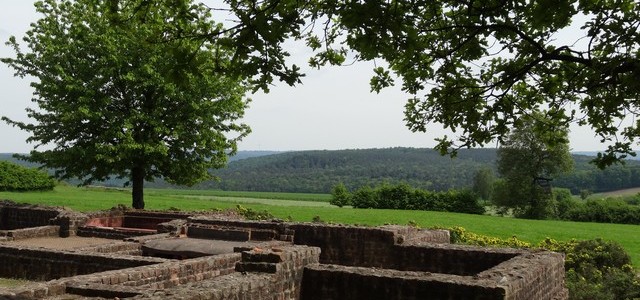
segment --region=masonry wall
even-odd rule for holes
[[[353,267],[334,265],[311,265],[306,267],[303,278],[301,299],[308,300],[323,299],[342,299],[346,300],[367,299],[448,299],[486,299],[533,300],[568,299],[568,293],[564,286],[564,264],[562,254],[547,252],[521,254],[475,276],[464,276],[448,274]]]
[[[466,277],[453,275],[375,269],[358,267],[350,267],[334,265],[307,266],[304,273],[302,285],[302,294],[301,299],[308,300],[327,300],[332,299],[341,300],[378,299],[397,299],[410,300],[419,299],[442,300],[465,299],[504,299],[504,289],[494,286],[470,285]]]
[[[50,225],[50,221],[56,217],[61,213],[62,209],[49,207],[45,207],[23,204],[17,204],[10,201],[0,201],[0,230],[6,230],[19,229],[31,227],[36,227]]]
[[[299,246],[289,246],[270,250],[247,251],[242,253],[242,261],[236,264],[237,272],[211,280],[189,284],[170,290],[160,291],[139,296],[134,299],[190,299],[197,300],[209,299],[222,300],[270,300],[274,299],[283,300],[301,300],[301,283],[305,266],[318,264],[320,249],[315,247]]]
[[[85,226],[77,228],[76,235],[84,237],[96,237],[110,239],[123,239],[133,237],[148,235],[154,235],[158,232],[156,230],[140,229],[113,228],[96,227],[89,226]]]
[[[193,283],[205,280],[210,280],[217,277],[227,275],[234,272],[235,264],[242,259],[240,253],[204,257],[180,261],[168,261],[161,263],[131,268],[114,270],[66,278],[40,283],[35,283],[17,288],[0,290],[0,299],[9,298],[27,299],[40,298],[69,294],[73,294],[87,297],[118,298],[131,297],[144,294],[150,290],[170,288],[182,284]]]
[[[4,230],[0,231],[0,238],[7,240],[19,240],[32,238],[43,237],[56,237],[60,235],[60,226],[54,225],[44,226],[19,229],[8,230]]]
[[[129,256],[116,256],[104,254],[96,254],[78,253],[37,248],[19,247],[15,247],[0,245],[0,277],[15,278],[19,278],[38,281],[43,281],[72,276],[140,266],[161,263],[168,260],[158,258]]]

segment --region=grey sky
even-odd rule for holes
[[[319,70],[304,68],[306,57],[304,48],[291,45],[293,56],[307,73],[302,85],[293,88],[283,84],[274,85],[269,94],[258,93],[250,96],[253,100],[243,122],[251,126],[253,132],[239,144],[240,150],[294,150],[402,147],[431,147],[435,145],[433,139],[447,133],[439,125],[433,125],[429,133],[411,133],[405,126],[403,120],[403,106],[408,96],[397,89],[384,90],[380,95],[370,93],[368,83],[374,63],[360,63],[346,67],[332,67]],[[0,0],[0,57],[13,56],[12,50],[3,44],[11,34],[19,39],[38,17],[33,6],[33,1],[23,0]],[[26,120],[25,107],[34,105],[30,102],[32,92],[28,79],[14,78],[11,70],[5,64],[0,64],[0,115],[19,120]],[[25,142],[27,134],[2,122],[0,126],[0,152],[29,152],[33,146]],[[570,136],[572,150],[602,150],[602,146],[589,130],[573,128]]]

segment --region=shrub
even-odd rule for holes
[[[334,188],[332,200],[334,205],[338,205],[342,199],[349,198],[351,205],[355,208],[400,209],[407,210],[420,210],[443,211],[476,214],[483,214],[485,211],[477,195],[468,190],[457,191],[453,190],[445,192],[433,192],[413,188],[406,184],[390,185],[386,183],[374,189],[368,186],[362,187],[349,196],[347,190],[339,185]]]
[[[351,196],[346,187],[342,182],[334,187],[333,188],[331,194],[330,204],[335,205],[339,207],[341,207],[352,204],[351,203]]]
[[[607,241],[600,239],[581,241],[572,240],[562,242],[547,238],[535,247],[556,252],[561,252],[565,254],[565,274],[567,286],[571,300],[603,300],[636,299],[640,298],[640,283],[634,270],[629,256],[619,244],[613,241]],[[514,236],[508,239],[503,239],[481,235],[469,232],[461,227],[445,228],[450,231],[452,243],[458,243],[485,246],[502,246],[522,248],[531,248],[531,244],[519,240]]]
[[[355,191],[351,197],[351,203],[354,208],[377,208],[377,196],[373,189],[368,186],[364,186]]]
[[[467,231],[464,227],[455,226],[457,227],[443,228],[439,228],[437,227],[433,229],[445,229],[449,231],[450,235],[451,243],[465,244],[469,245],[488,246],[508,247],[519,248],[530,248],[531,244],[524,241],[519,240],[516,236],[506,239],[501,239],[496,237],[492,237],[478,234]]]
[[[575,210],[581,206],[582,202],[574,199],[569,189],[563,189],[553,188],[553,195],[555,199],[555,203],[556,215],[558,219],[564,219],[568,217],[568,213]]]
[[[586,203],[574,203],[572,207],[567,210],[564,214],[559,216],[563,219],[574,221],[610,223],[631,224],[640,224],[640,207],[635,205],[631,205],[621,199],[610,198],[606,199],[597,199],[587,200]]]
[[[272,215],[272,214],[265,210],[261,211],[257,211],[250,208],[243,207],[243,206],[238,204],[236,207],[236,210],[238,214],[244,217],[248,220],[272,220],[276,218]]]
[[[0,191],[27,191],[52,190],[55,186],[55,180],[45,173],[39,170],[25,167],[5,161],[0,161]]]
[[[565,261],[566,281],[570,294],[570,299],[588,300],[623,299],[634,299],[640,297],[640,283],[637,282],[636,275],[631,264],[630,257],[618,243],[600,239],[581,241],[574,240],[566,242],[559,242],[551,239],[547,239],[538,245],[540,248],[565,253]]]

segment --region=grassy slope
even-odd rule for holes
[[[622,244],[632,257],[634,264],[640,267],[640,237],[637,233],[640,228],[638,225],[627,225],[514,219],[510,218],[424,211],[372,210],[310,206],[314,202],[288,200],[287,206],[273,204],[283,204],[276,199],[251,203],[246,202],[247,197],[237,198],[227,196],[219,197],[212,195],[210,191],[201,191],[201,198],[193,198],[194,191],[181,195],[174,190],[147,190],[146,197],[147,209],[164,209],[175,207],[185,210],[201,210],[233,207],[239,203],[244,206],[259,210],[267,210],[276,216],[282,218],[291,217],[297,221],[311,221],[314,216],[319,216],[322,220],[330,222],[371,225],[394,224],[405,224],[412,221],[423,227],[440,226],[462,226],[473,232],[505,238],[515,235],[520,239],[530,242],[536,243],[548,237],[558,240],[603,238],[616,241]],[[63,206],[82,211],[89,211],[110,208],[119,204],[130,205],[130,195],[128,190],[64,187],[57,187],[53,192],[6,193],[0,191],[0,199],[9,199],[19,202],[35,203],[56,206]],[[260,197],[260,193],[255,193],[254,197]],[[263,197],[274,197],[272,193]]]

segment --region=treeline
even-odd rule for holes
[[[554,189],[555,204],[557,213],[556,218],[563,220],[581,222],[613,223],[620,224],[640,224],[640,195],[601,199],[575,200],[567,189]]]
[[[338,184],[332,190],[332,197],[330,203],[341,207],[346,205],[350,205],[356,208],[393,209],[408,210],[422,210],[465,213],[474,214],[483,214],[485,211],[484,206],[480,203],[477,195],[468,190],[452,190],[439,192],[435,192],[419,189],[415,189],[406,184],[398,184],[396,185],[384,184],[374,187],[366,186],[360,188],[351,193],[347,189],[343,184]]]
[[[227,190],[324,193],[330,192],[332,187],[342,181],[351,191],[363,186],[370,185],[406,183],[413,187],[427,190],[442,191],[458,187],[468,186],[472,180],[475,172],[487,164],[493,164],[496,156],[494,149],[461,150],[456,159],[441,155],[432,149],[390,148],[388,149],[376,149],[292,152],[247,159],[230,163],[228,168],[213,171],[222,180],[205,182],[197,187]]]
[[[640,187],[640,163],[636,160],[627,160],[624,165],[615,165],[602,170],[589,163],[591,157],[580,155],[574,155],[574,171],[559,177],[553,181],[553,185],[557,187],[569,188],[573,194],[580,194],[581,191],[586,190],[593,192],[603,192],[629,188]]]
[[[415,188],[434,191],[446,191],[450,189],[460,189],[472,186],[474,176],[480,169],[488,167],[495,171],[496,149],[465,149],[460,151],[456,157],[442,156],[432,149],[402,148],[390,148],[386,149],[375,149],[291,152],[251,158],[233,162],[226,168],[213,172],[221,181],[209,181],[196,186],[199,188],[231,190],[285,192],[329,193],[333,186],[343,182],[350,191],[363,186],[374,186],[385,183],[393,184],[406,183]],[[594,157],[573,154],[575,170],[553,179],[552,186],[570,189],[575,195],[586,189],[591,192],[603,192],[640,186],[640,161],[628,160],[625,165],[617,165],[601,170],[588,162]]]
[[[470,187],[478,170],[488,167],[495,171],[496,149],[462,149],[456,157],[442,156],[432,149],[406,148],[378,149],[286,152],[282,153],[265,151],[240,151],[236,156],[231,158],[227,168],[212,171],[219,179],[204,182],[192,188],[243,191],[329,193],[334,185],[342,182],[350,190],[369,185],[406,183],[415,188],[434,191],[441,191]],[[640,186],[640,161],[628,160],[625,165],[611,166],[603,171],[588,163],[592,157],[581,155],[573,155],[575,170],[569,173],[553,179],[552,186],[570,189],[575,195],[583,191],[602,192]],[[159,179],[154,182],[145,183],[147,187],[175,187]],[[121,187],[125,181],[114,179],[100,184]],[[22,164],[26,163],[13,159],[10,154],[0,154],[0,160],[10,160]]]

